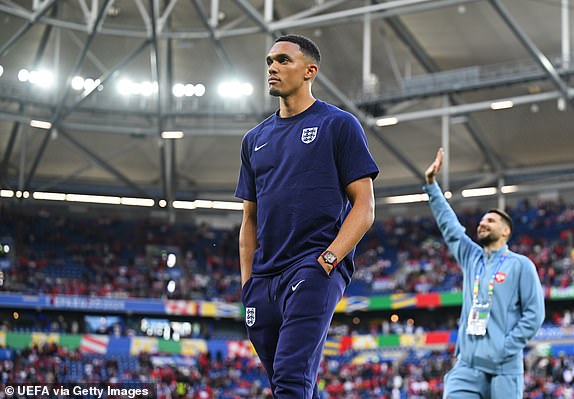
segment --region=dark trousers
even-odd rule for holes
[[[267,372],[273,393],[275,398],[284,399],[318,399],[317,375],[329,326],[336,306],[342,297],[346,285],[342,275],[336,267],[328,276],[319,263],[311,265],[291,268],[279,275],[268,277],[252,276],[243,287],[242,298],[246,313],[246,322],[248,334]]]

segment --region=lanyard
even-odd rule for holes
[[[491,304],[493,294],[495,277],[504,262],[505,261],[509,251],[508,252],[508,248],[501,256],[495,269],[493,272],[488,285],[488,304]],[[480,269],[476,273],[474,282],[473,291],[473,303],[478,303],[479,284],[480,276],[484,270],[485,266],[484,258],[481,258],[481,265]]]

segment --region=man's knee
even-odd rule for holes
[[[499,375],[494,377],[493,378],[491,384],[491,399],[523,399],[523,375]]]

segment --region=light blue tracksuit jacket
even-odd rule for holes
[[[451,252],[462,269],[463,275],[463,302],[457,341],[457,358],[469,366],[490,374],[523,374],[523,349],[527,343],[535,334],[543,322],[545,315],[543,291],[534,264],[525,256],[508,251],[507,255],[501,263],[502,255],[508,250],[507,246],[491,254],[490,258],[485,250],[466,235],[465,230],[458,220],[454,212],[444,197],[438,183],[423,186],[429,196],[430,206],[439,228]],[[480,269],[483,261],[485,266],[479,281],[479,301],[486,304],[488,296],[488,284],[494,270],[499,267],[499,279],[494,283],[493,300],[486,335],[482,336],[470,335],[466,334],[468,316],[472,303],[472,292],[476,272]]]

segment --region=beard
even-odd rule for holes
[[[481,237],[482,236],[478,236],[478,240],[477,240],[480,245],[484,247],[488,246],[498,240],[499,239],[492,234],[493,233],[489,233],[485,235]]]
[[[281,92],[277,89],[271,88],[269,90],[269,95],[276,97],[280,97],[281,96]]]

